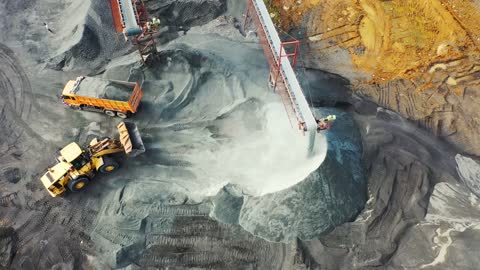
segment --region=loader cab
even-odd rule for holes
[[[73,142],[71,143],[60,150],[60,154],[67,163],[71,163],[74,162],[78,164],[81,163],[81,159],[78,158],[82,156],[83,151],[77,143]]]
[[[60,151],[61,157],[62,155],[64,161],[72,165],[74,169],[78,171],[83,170],[81,169],[85,167],[85,165],[89,164],[90,160],[87,153],[84,152],[77,143],[73,142],[68,145],[62,149]]]
[[[81,170],[88,162],[89,164],[89,160],[83,152],[81,155],[80,155],[75,159],[70,162],[75,169],[77,170]]]

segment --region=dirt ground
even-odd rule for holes
[[[327,141],[323,134],[318,134],[315,156],[308,155],[307,139],[291,127],[279,97],[267,88],[268,68],[257,40],[241,35],[238,20],[228,14],[242,14],[238,3],[226,6],[226,1],[164,1],[160,4],[149,2],[149,8],[161,16],[164,25],[159,43],[160,55],[143,67],[133,46],[115,33],[105,12],[109,12],[108,2],[67,0],[61,2],[46,0],[29,2],[1,3],[3,10],[10,12],[1,32],[0,55],[1,111],[0,120],[0,244],[1,269],[108,269],[126,267],[137,269],[174,267],[220,269],[289,269],[305,266],[295,239],[300,235],[315,235],[349,219],[357,213],[365,201],[366,192],[351,192],[358,186],[365,191],[365,181],[351,182],[351,172],[342,173],[342,181],[348,188],[323,183],[334,179],[326,173],[316,173],[327,152]],[[71,110],[60,102],[59,95],[66,82],[82,75],[140,82],[144,93],[140,111],[129,120],[137,124],[148,151],[130,161],[120,158],[122,169],[108,176],[99,175],[83,192],[51,199],[38,179],[54,161],[57,150],[73,141],[85,146],[93,136],[116,136],[115,124],[120,121],[98,113]],[[355,148],[355,155],[346,155],[341,161],[331,161],[330,169],[343,162],[359,167],[359,149]],[[345,196],[342,207],[335,208],[335,196]],[[334,196],[323,196],[319,199],[312,186]],[[349,144],[336,150],[339,154],[353,147]],[[54,33],[49,33],[40,22],[46,21]],[[211,10],[228,16],[212,18]],[[196,8],[205,11],[202,16],[195,16]],[[303,199],[313,201],[308,206],[300,203]],[[328,214],[330,219],[311,222]]]
[[[170,0],[146,1],[150,12],[159,16],[162,22],[158,44],[160,55],[147,66],[141,65],[135,48],[113,32],[107,1],[75,0],[23,0],[0,4],[0,70],[0,269],[365,269],[438,267],[446,270],[459,265],[469,267],[479,264],[468,249],[476,250],[477,224],[478,202],[460,182],[456,169],[456,150],[395,113],[379,106],[395,103],[403,88],[374,88],[379,100],[377,104],[353,94],[371,90],[376,80],[361,72],[371,72],[374,76],[409,76],[412,68],[426,69],[421,62],[409,63],[398,50],[426,57],[430,54],[442,61],[460,50],[458,46],[442,47],[435,35],[428,34],[424,43],[411,40],[433,29],[442,37],[473,44],[464,32],[448,32],[442,24],[425,22],[439,6],[422,2],[403,5],[395,1],[282,1],[275,1],[274,19],[279,23],[297,25],[321,58],[311,60],[313,67],[324,64],[328,72],[299,66],[298,75],[314,106],[328,104],[338,108],[313,108],[315,115],[337,114],[336,128],[318,135],[318,153],[312,158],[307,156],[304,137],[291,128],[280,98],[267,88],[268,68],[254,32],[244,35],[239,31],[244,11],[243,2],[234,0]],[[119,121],[98,113],[75,111],[62,105],[58,96],[66,82],[81,75],[141,82],[144,95],[138,115],[128,120],[138,124],[147,152],[130,160],[119,157],[121,169],[109,175],[100,175],[82,192],[54,199],[47,194],[38,179],[54,161],[56,151],[73,140],[84,146],[90,138],[116,134],[115,125]],[[471,67],[459,59],[448,63],[439,62],[430,76],[445,75],[460,62],[463,70]],[[398,19],[405,35],[386,31],[397,18],[395,12],[411,14],[420,21]],[[460,167],[471,187],[477,187],[473,160]],[[353,77],[348,80],[332,73],[331,68],[344,75],[346,65],[344,52],[352,56]],[[412,105],[398,112],[416,115],[412,95],[404,95]],[[445,121],[437,126],[441,132],[448,133],[451,126]],[[288,21],[278,21],[282,12],[295,15]],[[442,99],[429,95],[428,104],[442,103]],[[320,10],[332,15],[322,17],[309,15]],[[441,46],[440,53],[425,48],[430,45]],[[43,25],[45,20],[56,34],[49,34]],[[369,88],[358,88],[359,76]],[[311,30],[300,26],[311,19]],[[435,78],[447,84],[457,79]],[[451,9],[468,9],[469,2]],[[442,105],[442,121],[449,108]],[[414,89],[418,84],[401,82]],[[399,45],[386,45],[387,38]],[[381,27],[373,29],[372,25],[381,22]],[[465,116],[473,115],[466,107]]]
[[[357,94],[365,97],[384,107],[397,112],[450,143],[465,153],[478,156],[480,152],[479,119],[478,113],[470,108],[478,107],[479,75],[479,5],[478,1],[433,0],[417,1],[382,1],[368,0],[356,1],[322,1],[315,4],[311,1],[271,1],[272,12],[285,21],[282,26],[291,36],[300,40],[305,53],[301,58],[305,67],[325,70],[342,76],[349,80]]]
[[[335,231],[305,244],[316,267],[330,269],[454,269],[475,269],[479,261],[470,252],[477,243],[478,231],[477,211],[478,171],[480,148],[479,115],[478,111],[480,87],[479,80],[479,1],[434,0],[418,1],[352,1],[269,1],[273,18],[289,34],[285,38],[298,38],[303,49],[300,66],[307,69],[327,71],[332,78],[342,78],[353,92],[353,98],[347,98],[349,104],[356,104],[354,114],[363,134],[363,144],[369,169],[369,201],[361,216],[354,222],[337,227]],[[330,104],[338,104],[345,100],[337,95],[338,85],[323,84],[317,87],[322,91],[322,97],[330,99]],[[453,159],[456,154],[473,158],[464,164]],[[465,167],[468,176],[462,181],[455,171]],[[442,165],[429,164],[430,157],[435,163],[442,159]]]
[[[287,29],[300,25],[301,20],[310,13],[322,14],[309,21],[309,28],[306,33],[298,37],[308,36],[308,42],[313,43],[312,53],[319,53],[339,46],[348,49],[357,71],[372,74],[371,80],[379,82],[398,78],[415,79],[421,77],[422,85],[418,85],[419,90],[433,86],[438,87],[440,83],[447,83],[457,94],[461,94],[464,88],[478,83],[476,76],[480,38],[478,7],[475,2],[467,1],[424,0],[420,1],[380,1],[372,0],[352,1],[348,0],[336,1],[295,1],[271,1],[272,10],[285,20],[281,25]],[[438,80],[438,75],[445,79]],[[323,43],[317,47],[315,43]]]

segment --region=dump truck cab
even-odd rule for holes
[[[81,147],[77,143],[73,142],[60,150],[60,154],[59,161],[61,162],[65,162],[71,166],[71,173],[78,175],[86,175],[90,176],[92,167],[91,166],[90,158],[88,155],[88,153],[81,149]]]

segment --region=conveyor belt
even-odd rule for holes
[[[264,50],[267,59],[272,69],[280,71],[279,81],[277,89],[284,100],[285,106],[291,106],[291,108],[287,108],[287,114],[289,111],[293,112],[299,123],[303,125],[303,129],[310,134],[311,140],[315,140],[315,133],[317,130],[317,124],[314,116],[304,95],[300,85],[294,72],[290,61],[288,57],[279,57],[288,54],[283,47],[277,31],[271,19],[268,11],[263,0],[246,0],[248,11],[256,28],[259,38]]]

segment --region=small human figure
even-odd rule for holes
[[[147,22],[146,25],[148,31],[149,33],[152,29],[152,22]]]
[[[158,17],[153,17],[152,19],[152,23],[154,30],[157,30],[160,26],[160,19],[156,18]]]
[[[55,33],[51,30],[46,22],[43,23],[48,32],[51,32],[49,33],[53,34]]]
[[[317,125],[317,129],[318,131],[325,130],[329,129],[331,127],[331,123],[336,120],[336,116],[334,115],[328,115],[327,117],[320,119],[316,119]]]

